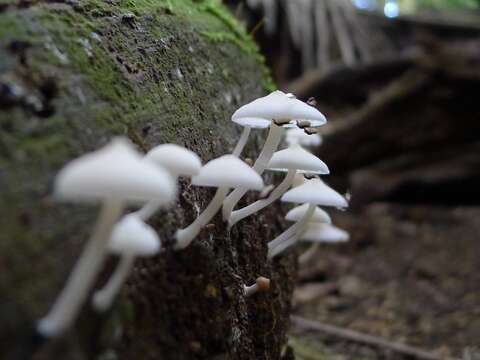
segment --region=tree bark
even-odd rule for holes
[[[0,227],[0,353],[12,358],[29,357],[34,347],[29,339],[34,321],[45,314],[62,287],[92,227],[98,207],[57,203],[51,196],[55,173],[69,160],[102,146],[114,135],[126,135],[143,151],[164,142],[178,143],[197,152],[204,162],[231,151],[242,130],[228,120],[235,108],[264,93],[269,81],[254,44],[217,1],[106,1],[89,0],[60,2],[22,1],[3,6],[0,11]],[[75,328],[63,337],[48,344],[37,352],[35,359],[91,359],[95,358],[142,359],[279,359],[284,344],[296,261],[291,255],[269,263],[266,242],[281,232],[279,210],[274,207],[240,223],[229,234],[219,215],[214,219],[215,228],[204,232],[184,251],[174,252],[171,248],[174,231],[189,224],[208,203],[213,192],[181,181],[178,203],[151,219],[168,250],[153,259],[137,261],[132,274],[113,310],[105,316],[95,315],[86,304]],[[242,294],[242,284],[251,284],[259,275],[272,278],[271,292],[246,298]],[[258,131],[251,139],[244,156],[255,157],[264,134]],[[100,287],[115,266],[113,258],[106,267],[98,283]]]

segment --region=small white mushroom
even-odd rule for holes
[[[202,165],[199,156],[192,151],[176,144],[162,144],[153,148],[146,154],[144,159],[160,166],[168,170],[170,174],[175,177],[185,176],[186,177],[190,177],[196,175],[200,170]]]
[[[142,156],[136,151],[128,140],[121,138],[116,138],[103,148],[97,151],[82,156],[72,161],[63,168],[57,176],[54,189],[55,197],[60,199],[78,201],[102,201],[102,209],[96,225],[90,239],[86,245],[65,286],[47,315],[38,321],[37,328],[38,333],[44,337],[56,337],[72,325],[102,265],[106,251],[106,245],[111,233],[112,228],[121,214],[126,203],[137,204],[146,202],[151,199],[167,203],[175,199],[175,189],[174,182],[168,173],[142,160]]]
[[[162,144],[153,148],[145,155],[144,160],[165,169],[173,176],[175,181],[181,176],[190,177],[198,173],[202,165],[200,159],[197,154],[181,146],[174,144]],[[146,221],[164,205],[164,203],[153,200],[151,200],[135,213],[143,220]]]
[[[292,222],[300,221],[305,214],[308,209],[309,204],[304,204],[294,208],[287,213],[285,217],[286,221],[294,221]],[[320,223],[331,224],[332,221],[328,213],[319,207],[316,207],[314,213],[309,222],[308,226],[313,223]],[[315,254],[319,246],[319,243],[315,243],[301,255],[299,256],[298,261],[301,265],[306,262]],[[295,236],[289,239],[295,242]],[[288,247],[288,244],[285,245]]]
[[[270,288],[270,279],[263,277],[258,277],[256,280],[255,284],[249,286],[243,285],[244,295],[247,297],[251,296],[256,293],[259,292],[265,292],[269,290]]]
[[[273,240],[268,243],[268,257],[272,258],[279,254],[287,248],[296,242],[315,212],[316,205],[337,207],[342,208],[349,207],[345,198],[327,185],[321,179],[314,178],[297,187],[291,189],[282,196],[281,201],[288,202],[308,204],[308,207],[303,217],[297,222]],[[288,246],[279,246],[287,241]]]
[[[305,241],[311,242],[326,243],[338,243],[347,242],[350,238],[349,233],[333,225],[326,223],[311,222],[307,226],[305,230],[300,237],[300,240]]]
[[[328,167],[319,158],[297,145],[294,145],[286,149],[274,153],[268,165],[268,170],[288,172],[284,179],[270,194],[267,199],[261,199],[243,208],[232,212],[229,221],[229,227],[231,227],[239,221],[257,212],[271,204],[283,195],[292,185],[296,174],[300,173],[329,174]]]
[[[95,310],[102,312],[110,308],[116,295],[125,281],[133,266],[134,261],[136,257],[143,257],[152,256],[158,253],[161,247],[161,243],[159,238],[154,229],[145,223],[137,215],[131,214],[122,218],[114,227],[108,244],[108,248],[110,252],[121,257],[118,265],[113,274],[104,287],[100,290],[96,291],[93,297],[93,306]]]
[[[270,130],[263,148],[254,164],[253,169],[260,175],[264,172],[271,158],[278,147],[284,132],[284,127],[275,124],[293,127],[295,119],[306,119],[311,121],[312,126],[319,126],[325,124],[326,120],[323,114],[313,107],[299,100],[290,97],[280,91],[275,91],[264,97],[255,100],[239,108],[232,116],[232,120],[244,118],[259,118],[271,120]],[[249,189],[239,188],[233,191],[224,201],[222,213],[224,221],[228,221],[231,213],[238,202],[245,194]]]
[[[309,204],[303,204],[292,209],[286,214],[285,218],[287,221],[296,222],[301,220],[305,215],[308,210]],[[315,222],[331,224],[332,220],[327,212],[319,207],[316,207],[312,216],[309,222]]]
[[[219,187],[215,195],[207,207],[195,220],[195,221],[186,228],[177,230],[175,236],[177,241],[175,245],[175,249],[179,250],[187,247],[198,234],[203,227],[208,224],[221,207],[222,203],[230,188],[240,187],[258,191],[262,190],[264,186],[262,178],[250,167],[234,155],[224,155],[209,162],[203,166],[198,174],[192,178],[192,184],[199,186],[214,187]]]
[[[349,241],[349,233],[330,224],[310,222],[307,226],[305,231],[299,236],[299,241],[313,242],[309,249],[300,255],[298,259],[299,264],[303,264],[309,261],[315,254],[319,248],[321,243],[341,243]],[[297,239],[293,237],[278,246],[275,250],[276,252],[281,253],[283,250],[296,243]]]
[[[247,118],[238,118],[232,119],[232,121],[244,127],[241,136],[234,149],[232,155],[239,157],[247,143],[252,128],[261,129],[267,129],[270,125],[270,120],[259,118],[254,118],[251,117]]]
[[[318,134],[313,134],[309,135],[303,130],[299,128],[291,128],[286,131],[285,136],[285,140],[288,145],[299,145],[307,147],[311,147],[318,146],[322,144],[322,137]]]

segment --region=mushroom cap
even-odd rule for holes
[[[308,210],[309,204],[303,204],[292,209],[286,214],[285,219],[289,221],[293,221],[295,222],[300,221]],[[313,215],[309,222],[313,222],[326,223],[331,224],[331,219],[328,213],[324,210],[318,207],[316,207]]]
[[[323,181],[317,178],[314,178],[297,187],[295,187],[288,191],[282,196],[281,201],[297,203],[309,203],[317,205],[328,206],[343,208],[348,207],[348,203],[344,197],[324,183]]]
[[[322,223],[309,223],[305,232],[301,235],[301,240],[306,241],[314,242],[337,243],[342,242],[346,242],[350,239],[349,233],[341,229],[330,224]]]
[[[306,120],[310,122],[310,127],[318,127],[324,125],[327,121],[326,117],[318,110],[314,107],[302,101],[295,98],[296,99],[290,99],[293,101],[294,105],[291,111],[292,115],[292,119],[297,120]]]
[[[269,120],[290,120],[303,119],[311,121],[313,126],[319,126],[324,124],[326,120],[323,114],[313,107],[297,99],[289,97],[284,93],[277,90],[264,97],[259,98],[241,107],[233,114],[232,119],[234,121],[241,118],[261,118]]]
[[[270,279],[263,277],[258,277],[256,280],[256,284],[258,288],[259,291],[268,291],[270,288],[271,283]]]
[[[198,174],[192,177],[192,184],[199,186],[236,188],[243,188],[253,190],[262,190],[264,186],[263,181],[260,175],[244,162],[237,157],[229,154],[230,155],[224,155],[210,161],[203,166]]]
[[[117,199],[134,203],[142,203],[152,200],[164,203],[171,202],[176,197],[176,189],[175,182],[167,171],[142,160],[142,155],[134,149],[133,145],[126,138],[115,138],[109,144],[98,150],[84,155],[72,161],[60,170],[55,180],[54,191],[56,197],[63,199],[82,201]]]
[[[323,174],[329,174],[329,170],[326,164],[314,155],[297,145],[293,145],[286,149],[275,152],[270,160],[268,164],[268,169],[274,171],[287,171],[290,169],[295,169],[300,173]]]
[[[321,145],[323,140],[319,134],[315,134],[309,135],[303,130],[299,128],[291,128],[286,131],[285,136],[285,140],[288,145],[298,145],[310,147],[317,146]]]
[[[239,118],[233,119],[232,117],[232,121],[242,126],[248,126],[252,128],[263,129],[267,128],[270,126],[271,122],[270,120],[262,118],[252,117],[246,117],[244,118]]]
[[[155,147],[148,152],[145,157],[145,160],[150,161],[164,168],[173,174],[181,176],[192,176],[198,173],[202,165],[200,159],[196,153],[176,144],[162,144]]]
[[[138,256],[152,256],[158,253],[161,248],[161,242],[155,230],[144,222],[137,216],[132,214],[131,214],[123,217],[113,228],[108,244],[109,251],[118,255],[127,254]]]

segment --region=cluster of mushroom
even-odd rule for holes
[[[286,219],[295,223],[276,238],[268,242],[268,259],[277,256],[300,240],[315,242],[336,242],[348,240],[348,234],[332,225],[328,213],[316,206],[348,207],[346,199],[326,185],[317,175],[329,174],[328,166],[301,146],[317,145],[321,142],[316,128],[326,122],[324,116],[310,103],[304,103],[290,94],[276,91],[239,108],[232,116],[232,121],[244,127],[243,133],[232,154],[225,155],[212,160],[203,165],[196,153],[174,144],[160,144],[142,156],[126,138],[116,138],[100,150],[82,156],[67,164],[57,175],[54,192],[58,199],[83,202],[101,201],[102,208],[92,234],[66,284],[48,314],[37,322],[37,332],[45,338],[57,337],[73,324],[81,307],[85,302],[109,252],[121,257],[117,267],[105,286],[93,294],[92,305],[100,313],[110,308],[115,297],[128,276],[136,257],[155,255],[162,251],[162,244],[154,229],[145,222],[161,208],[171,206],[177,197],[176,180],[180,177],[190,177],[192,185],[218,188],[215,195],[202,213],[188,226],[176,231],[174,250],[185,249],[223,206],[223,218],[230,228],[243,219],[261,210],[277,200],[302,204],[287,213]],[[284,180],[259,200],[243,208],[234,210],[235,206],[248,190],[265,191],[266,187],[261,176],[264,170],[286,172]],[[270,129],[264,147],[252,167],[239,158],[247,141],[252,128]],[[259,276],[254,285],[244,287],[245,296],[267,290],[271,284],[268,279]],[[140,210],[123,216],[124,208],[132,205],[141,205]],[[289,145],[285,150],[276,151],[284,135]],[[302,174],[309,174],[308,180]]]

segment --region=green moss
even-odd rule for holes
[[[259,50],[256,44],[249,41],[245,41],[240,38],[234,34],[229,32],[225,32],[203,31],[201,34],[208,39],[215,42],[230,42],[236,45],[243,51],[247,53],[255,56],[257,60],[261,65],[263,70],[262,85],[265,91],[271,92],[277,89],[272,77],[270,69],[265,65],[265,59],[259,52]]]
[[[59,92],[50,100],[54,110],[51,115],[38,115],[23,104],[0,109],[0,187],[8,196],[0,196],[0,210],[9,209],[8,216],[1,216],[0,262],[9,268],[9,272],[0,276],[0,293],[14,286],[11,297],[33,319],[44,313],[61,286],[88,235],[97,209],[90,207],[54,205],[51,198],[54,175],[67,160],[99,147],[114,135],[126,134],[144,151],[161,142],[180,142],[196,151],[205,160],[224,153],[231,148],[239,131],[228,119],[235,107],[263,91],[257,79],[264,78],[257,49],[253,41],[218,2],[207,1],[115,0],[84,0],[73,5],[40,3],[29,8],[0,13],[0,45],[6,45],[12,40],[27,40],[31,45],[26,51],[26,64],[20,64],[18,55],[0,46],[0,71],[12,82],[21,86],[24,92],[41,103],[45,101],[41,88],[47,79],[54,79]],[[162,229],[168,227],[170,233],[178,224],[178,218],[162,218]],[[43,275],[41,282],[24,263],[35,262],[35,271]],[[134,316],[127,310],[124,321],[133,322]],[[242,63],[242,70],[237,72],[237,63]],[[130,12],[136,16],[124,18]],[[17,320],[11,316],[12,325]]]

